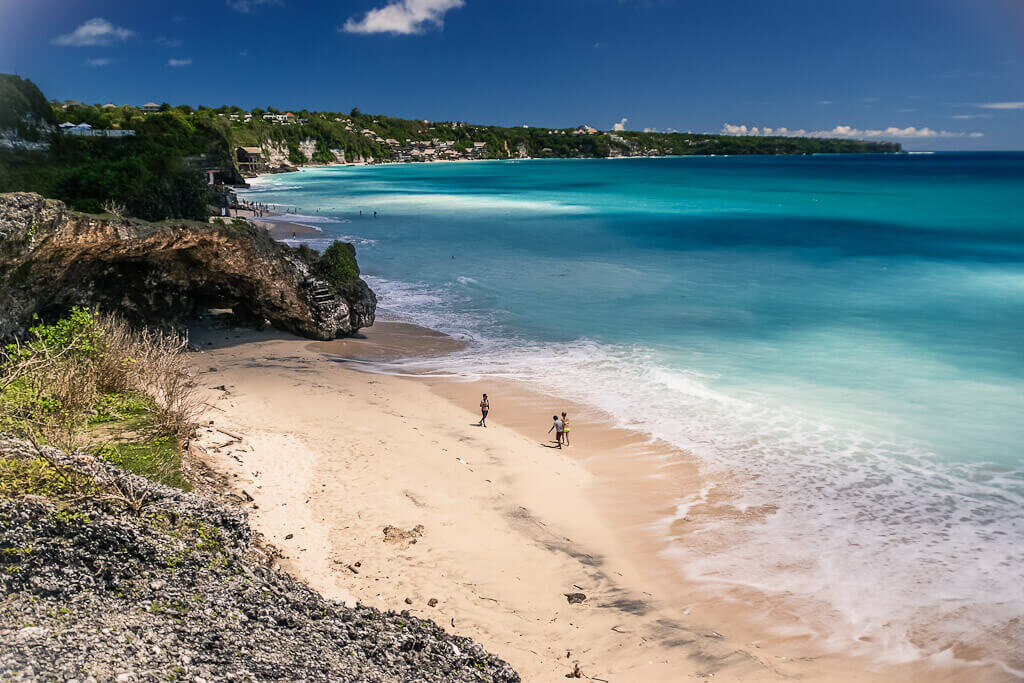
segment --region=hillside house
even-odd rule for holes
[[[149,102],[141,106],[141,108],[144,113],[152,113],[159,112],[160,108],[159,104],[153,102]]]
[[[257,173],[265,169],[265,161],[260,147],[238,147],[236,150],[236,158],[240,171],[244,173]]]

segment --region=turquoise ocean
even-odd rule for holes
[[[713,486],[726,487],[733,506],[773,511],[755,522],[709,522],[703,532],[722,539],[694,551],[680,544],[665,550],[686,577],[724,585],[741,584],[792,596],[814,596],[816,634],[839,647],[870,642],[881,658],[951,658],[961,644],[979,646],[1012,675],[1024,667],[1024,207],[1024,153],[938,153],[891,156],[707,157],[605,160],[538,160],[311,168],[257,179],[241,196],[298,212],[295,220],[322,228],[324,236],[294,241],[321,248],[335,238],[351,241],[384,313],[469,339],[467,350],[441,359],[407,361],[399,370],[517,378],[541,390],[593,404],[621,423],[695,453],[710,483],[702,492],[680,491],[678,516],[703,504]]]

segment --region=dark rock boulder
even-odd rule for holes
[[[377,297],[356,274],[341,287],[320,278],[316,252],[292,249],[271,239],[265,231],[241,220],[223,225],[178,220],[153,223],[137,220],[69,212],[63,203],[31,193],[0,193],[0,339],[21,331],[35,313],[55,317],[75,305],[86,305],[117,312],[135,322],[165,325],[181,322],[208,308],[231,308],[238,319],[259,326],[267,322],[278,328],[305,337],[326,340],[348,335],[373,324]]]

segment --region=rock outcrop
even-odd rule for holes
[[[49,489],[6,492],[0,499],[0,588],[5,596],[0,614],[0,667],[4,680],[115,681],[450,681],[514,683],[521,679],[509,665],[468,638],[449,634],[436,624],[404,612],[383,612],[368,606],[349,607],[321,596],[306,586],[267,566],[267,553],[254,545],[245,513],[216,504],[208,499],[156,484],[83,453],[67,454],[44,447],[45,457],[68,475],[72,473],[148,497],[148,504],[135,513],[110,495],[87,496],[81,503],[48,496]],[[9,473],[49,467],[29,444],[0,436],[0,459]]]
[[[297,250],[273,241],[265,231],[241,220],[224,225],[179,221],[157,223],[69,212],[63,203],[30,193],[0,194],[0,339],[19,332],[37,314],[56,317],[75,305],[89,305],[118,313],[135,322],[162,325],[180,323],[208,308],[231,308],[240,322],[261,326],[267,323],[298,335],[323,340],[349,335],[373,323],[377,298],[357,273],[343,283],[329,283],[317,276],[318,255],[310,250]]]
[[[34,83],[11,74],[0,74],[0,148],[37,151],[47,149],[51,135],[56,131],[55,118],[50,104]]]

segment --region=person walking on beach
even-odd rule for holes
[[[564,430],[564,424],[558,415],[553,415],[553,423],[548,432],[549,435],[553,429],[556,434],[556,438],[557,448],[561,450]]]
[[[481,412],[482,417],[478,425],[487,428],[486,419],[488,415],[489,411],[489,401],[488,397],[486,393],[484,393],[481,400],[479,405]]]
[[[570,446],[569,440],[570,424],[566,412],[561,412],[561,420],[563,424],[563,437],[562,439],[565,446]]]

